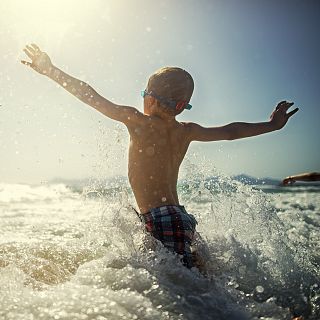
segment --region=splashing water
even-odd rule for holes
[[[130,206],[134,201],[126,180],[114,180],[104,184],[87,186],[81,194],[64,185],[31,186],[1,184],[0,189],[1,223],[0,252],[0,319],[257,319],[262,317],[276,319],[290,319],[292,315],[303,315],[310,319],[317,319],[319,315],[319,259],[314,229],[320,206],[314,195],[309,195],[309,201],[313,201],[313,207],[306,206],[313,224],[305,220],[299,224],[300,208],[287,207],[284,198],[278,198],[214,172],[206,172],[198,169],[179,183],[180,197],[188,212],[194,214],[199,222],[198,229],[199,235],[196,246],[205,270],[201,274],[197,268],[189,270],[182,266],[178,257],[168,252],[148,236]],[[293,228],[292,216],[297,225]],[[291,211],[291,218],[285,215]]]

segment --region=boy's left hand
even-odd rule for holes
[[[288,113],[287,112],[290,107],[294,104],[293,102],[281,101],[273,112],[270,117],[270,121],[273,126],[274,126],[275,130],[280,129],[285,125],[290,117],[296,113],[299,109],[300,108],[297,108],[292,111]]]
[[[23,50],[26,54],[32,61],[33,62],[24,61],[26,60],[21,60],[21,63],[30,67],[39,73],[44,75],[48,75],[53,66],[53,65],[49,57],[45,52],[41,51],[39,47],[35,44],[31,44],[31,46],[27,45],[25,49]]]

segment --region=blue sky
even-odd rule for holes
[[[56,177],[81,178],[92,176],[106,177],[127,172],[126,155],[128,136],[123,125],[118,125],[82,103],[51,81],[20,64],[20,59],[24,59],[23,46],[33,41],[49,54],[54,64],[72,75],[88,82],[102,95],[117,102],[135,106],[142,111],[142,101],[138,93],[145,87],[148,77],[158,68],[164,66],[179,66],[191,72],[195,82],[195,90],[191,102],[194,108],[179,115],[178,120],[198,122],[205,126],[216,126],[235,121],[255,122],[267,121],[276,103],[284,99],[294,102],[301,109],[281,131],[243,140],[192,144],[189,151],[193,161],[201,166],[214,167],[226,174],[245,173],[260,177],[280,177],[301,172],[320,170],[319,126],[320,40],[319,34],[320,8],[319,1],[227,1],[142,1],[80,1],[37,1],[2,0],[0,4],[0,38],[2,45],[0,49],[0,182],[22,182],[39,183]]]

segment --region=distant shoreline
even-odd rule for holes
[[[83,187],[88,186],[94,184],[98,184],[109,185],[113,183],[129,184],[128,178],[124,176],[116,176],[102,179],[92,177],[90,178],[77,179],[67,178],[55,178],[37,182],[39,183],[31,182],[0,182],[4,184],[23,184],[32,186],[36,186],[58,184],[62,183],[63,184],[76,187]],[[304,187],[308,186],[313,187],[320,187],[320,182],[315,181],[313,182],[307,182],[299,181],[292,185],[282,186],[282,180],[280,179],[268,177],[258,178],[246,174],[230,175],[229,177],[232,180],[238,181],[244,184],[254,186],[270,186],[287,188],[289,189],[297,187]],[[210,180],[214,180],[218,177],[212,176],[210,177],[206,177],[206,181]],[[185,179],[179,179],[178,184],[184,183]]]

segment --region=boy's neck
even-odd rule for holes
[[[150,112],[145,113],[145,115],[146,115],[157,118],[163,120],[167,122],[175,122],[176,120],[174,115],[170,115],[158,109],[155,109]]]
[[[158,113],[153,113],[149,114],[149,116],[160,119],[164,121],[169,123],[172,122],[176,122],[175,116],[171,116],[166,114]]]

